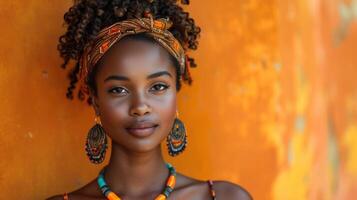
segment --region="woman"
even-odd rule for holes
[[[96,115],[94,127],[89,131],[86,146],[87,155],[92,163],[101,163],[104,159],[107,147],[107,135],[112,139],[110,160],[95,179],[81,188],[71,192],[49,198],[50,200],[61,199],[79,200],[83,199],[136,199],[145,200],[158,199],[196,200],[219,199],[223,200],[236,199],[244,200],[251,199],[249,193],[239,186],[227,181],[204,181],[195,179],[176,172],[174,167],[163,159],[160,144],[166,137],[169,154],[175,156],[183,152],[187,144],[184,124],[178,118],[176,95],[180,88],[182,80],[190,84],[192,80],[188,68],[196,66],[194,60],[186,55],[187,49],[196,50],[200,29],[175,0],[80,0],[73,5],[65,15],[65,21],[68,26],[68,30],[60,39],[59,50],[64,60],[63,68],[68,64],[70,59],[77,61],[75,68],[70,72],[70,85],[66,96],[72,100],[76,82],[80,83],[78,97],[82,100],[86,99],[89,105],[93,106]],[[189,1],[182,1],[184,5]]]

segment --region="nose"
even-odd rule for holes
[[[144,95],[135,95],[132,100],[132,104],[130,108],[129,114],[132,116],[142,116],[147,114],[151,112],[151,107],[146,103],[145,99],[146,98],[142,96]]]

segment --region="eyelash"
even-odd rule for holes
[[[158,92],[166,90],[171,86],[162,83],[156,84],[151,87],[153,88],[157,86],[160,86],[164,88],[160,90],[161,89],[157,90],[154,90],[155,92],[158,91]],[[110,93],[118,93],[116,92],[112,92],[118,89],[126,90],[125,88],[121,87],[116,87],[109,90]],[[120,92],[119,94],[121,94]]]
[[[153,88],[156,86],[163,86],[163,89],[159,90],[161,89],[155,91],[162,91],[167,89],[170,87],[167,85],[162,83],[158,83],[158,84],[153,85],[152,89]]]
[[[122,87],[116,87],[111,89],[107,92],[112,93],[118,93],[116,92],[112,92],[119,89],[123,90],[127,90]],[[121,94],[120,91],[119,94]]]

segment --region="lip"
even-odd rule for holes
[[[152,135],[158,126],[159,125],[151,122],[137,122],[135,123],[134,123],[128,127],[126,129],[128,133],[136,137],[141,138],[146,137]]]

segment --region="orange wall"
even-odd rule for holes
[[[199,50],[194,53],[199,66],[193,70],[194,84],[190,87],[184,86],[179,95],[179,108],[180,116],[187,126],[189,143],[185,153],[174,159],[166,155],[167,160],[173,163],[180,172],[202,179],[225,179],[240,184],[250,191],[256,199],[312,199],[351,199],[356,195],[357,183],[357,89],[356,73],[357,13],[351,8],[357,8],[357,0],[299,0],[286,1],[280,0],[256,0],[236,1],[194,0],[188,9],[203,30]],[[2,157],[0,164],[0,199],[40,199],[80,187],[96,176],[101,167],[90,164],[84,152],[84,141],[88,130],[94,123],[94,112],[81,101],[69,101],[64,98],[67,86],[66,72],[59,67],[62,62],[56,50],[58,37],[65,30],[61,26],[64,12],[70,7],[71,1],[5,0],[0,2],[0,92],[0,150]]]

